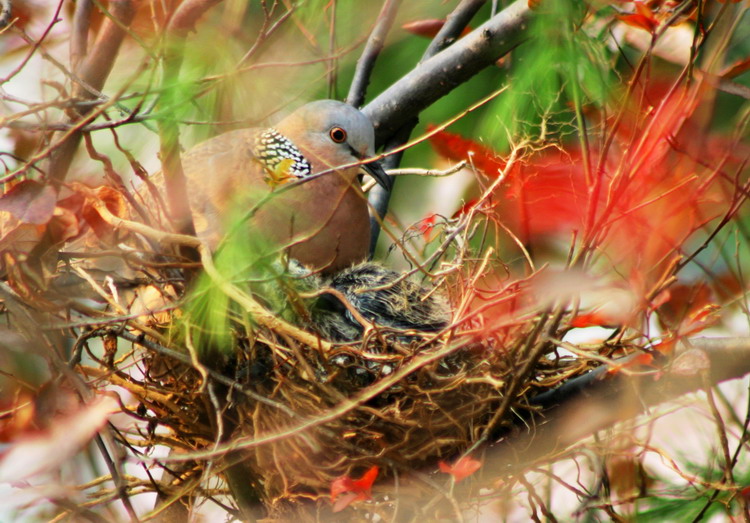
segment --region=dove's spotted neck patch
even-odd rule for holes
[[[253,153],[263,166],[267,175],[266,180],[269,185],[279,185],[291,180],[303,178],[311,174],[311,166],[298,148],[287,138],[274,129],[270,128],[257,135]]]

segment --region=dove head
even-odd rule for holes
[[[378,162],[370,162],[340,170],[336,168],[343,166],[350,166],[374,156],[374,128],[369,118],[357,109],[345,103],[332,100],[321,100],[306,104],[281,121],[274,129],[298,148],[301,154],[311,165],[311,174],[328,170],[345,173],[345,177],[353,179],[360,167],[370,174],[378,183],[389,190],[391,185],[390,180]]]

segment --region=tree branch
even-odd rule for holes
[[[527,6],[527,0],[518,0],[454,44],[420,64],[416,68],[396,82],[362,109],[375,125],[377,145],[381,145],[409,120],[415,117],[423,110],[486,67],[492,64],[500,57],[514,48],[523,40],[530,12]]]
[[[448,15],[445,22],[426,50],[422,60],[423,61],[433,56],[455,42],[474,16],[486,2],[486,0],[462,0],[455,10]]]
[[[426,50],[419,64],[421,64],[455,41],[486,0],[462,0],[456,8],[448,16],[445,23]],[[370,245],[370,256],[374,255],[380,231],[380,225],[387,212],[391,192],[378,185],[371,191],[368,197],[372,210],[372,215],[370,219],[371,232]],[[389,136],[381,140],[385,145],[385,150],[389,151],[398,148],[407,142],[413,130],[418,123],[417,115],[419,111],[408,119]],[[388,170],[395,169],[399,165],[404,152],[388,156],[384,162],[384,169]]]
[[[392,25],[402,0],[385,0],[375,26],[357,63],[355,71],[346,100],[348,104],[358,108],[364,103],[367,88],[376,60],[383,48],[388,33]]]
[[[483,467],[488,481],[495,480],[499,474],[508,475],[520,473],[532,463],[549,457],[598,431],[645,412],[650,407],[703,388],[705,378],[712,384],[741,377],[750,373],[750,338],[697,338],[685,343],[669,362],[655,370],[653,366],[628,367],[627,372],[609,372],[612,367],[604,366],[569,381],[557,389],[538,395],[531,403],[543,408],[528,431],[507,437],[493,448],[488,449]],[[466,492],[456,491],[455,496],[468,495],[469,485],[457,485]],[[623,365],[630,358],[622,358]]]
[[[107,17],[104,21],[95,42],[91,53],[81,62],[81,66],[77,76],[89,86],[98,91],[102,89],[106,80],[110,73],[122,42],[126,34],[126,29],[132,20],[135,13],[135,9],[130,0],[113,0],[108,3],[108,7],[111,17]],[[50,153],[48,175],[51,180],[58,181],[64,180],[82,137],[82,132],[76,131],[62,138],[66,141]],[[91,99],[92,95],[83,85],[73,85],[73,95],[85,99]],[[74,20],[78,24],[84,24],[88,27],[88,20],[78,13]],[[71,120],[75,121],[92,109],[88,108],[78,112]],[[80,33],[83,29],[79,25],[73,28],[73,34]],[[81,57],[73,56],[72,61],[77,61]],[[74,51],[80,51],[80,42]]]

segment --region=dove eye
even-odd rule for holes
[[[329,131],[329,135],[332,140],[336,143],[344,143],[347,138],[347,134],[345,130],[339,127],[334,127]]]

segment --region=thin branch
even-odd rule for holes
[[[481,471],[483,475],[474,482],[462,483],[456,486],[455,497],[468,499],[472,492],[481,487],[480,482],[486,482],[488,486],[497,481],[499,475],[507,476],[521,473],[534,463],[550,457],[598,431],[612,426],[628,417],[636,416],[653,406],[705,387],[702,369],[697,369],[692,373],[678,365],[659,365],[659,380],[653,379],[654,367],[641,367],[641,377],[612,371],[612,366],[602,366],[584,375],[570,380],[556,389],[540,394],[531,402],[542,409],[534,418],[536,422],[531,429],[519,432],[488,449]],[[685,343],[683,349],[676,353],[675,360],[688,351],[699,351],[709,364],[708,375],[712,384],[741,377],[750,373],[750,338],[697,338]],[[619,360],[624,364],[630,357]]]
[[[73,22],[73,29],[71,33],[70,46],[71,67],[74,73],[78,74],[79,70],[79,65],[86,55],[88,48],[88,38],[90,18],[93,5],[91,0],[77,0],[75,7]]]
[[[409,76],[419,69],[423,64],[453,42],[460,34],[486,0],[462,0],[456,8],[447,18],[445,23],[423,55],[419,65]],[[382,187],[375,187],[369,194],[368,199],[373,210],[373,214],[370,221],[371,230],[370,251],[370,257],[374,254],[377,244],[380,231],[380,224],[386,215],[391,193]],[[395,128],[393,134],[381,136],[386,151],[394,150],[408,141],[413,130],[418,122],[417,116],[421,109]],[[399,153],[387,158],[384,164],[384,169],[395,169],[400,163],[403,154]],[[381,122],[373,120],[376,127],[376,136]],[[443,85],[441,80],[435,80],[436,85]],[[373,103],[382,98],[381,94]],[[374,115],[367,113],[370,118]]]
[[[124,27],[128,27],[135,13],[135,9],[130,0],[119,0],[108,3],[111,16],[104,21],[98,35],[92,51],[81,64],[79,77],[88,85],[99,91],[103,86],[113,66],[121,44],[126,34]],[[50,154],[49,161],[48,175],[52,180],[61,181],[65,179],[74,155],[82,138],[81,131],[76,131],[64,137],[65,142]],[[87,99],[93,98],[85,87],[76,84],[73,89],[73,95]],[[83,30],[74,26],[73,34]],[[78,116],[84,116],[88,111],[79,111]],[[82,19],[76,18],[77,23],[85,23]]]
[[[422,61],[430,58],[455,42],[474,16],[486,2],[486,0],[462,0],[455,10],[448,15],[444,24],[433,39],[424,54]]]
[[[363,104],[373,68],[378,57],[384,46],[387,35],[392,26],[402,0],[386,0],[383,5],[374,28],[357,63],[346,101],[350,105],[359,108]]]

